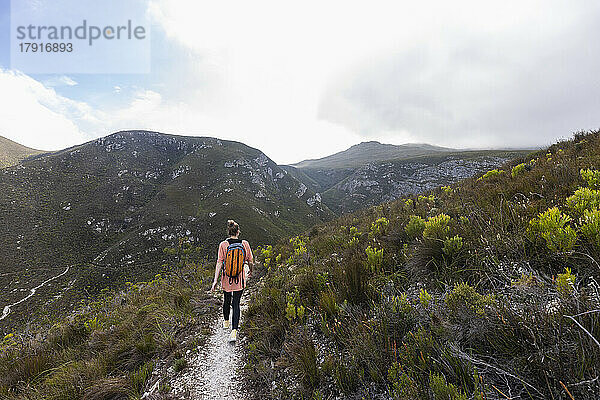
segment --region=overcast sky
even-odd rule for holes
[[[594,1],[375,1],[213,1],[151,0],[146,3],[152,22],[152,73],[144,75],[29,75],[10,69],[8,53],[9,1],[0,0],[0,134],[32,147],[48,150],[63,148],[123,129],[146,129],[185,135],[204,135],[236,140],[260,149],[279,164],[324,156],[369,139],[390,143],[423,142],[452,147],[526,147],[546,145],[577,130],[600,128],[600,2]]]

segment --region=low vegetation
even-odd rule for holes
[[[187,350],[197,350],[207,335],[200,322],[214,315],[215,304],[205,293],[211,279],[210,268],[205,268],[195,260],[196,249],[182,242],[178,249],[166,249],[166,253],[173,258],[174,264],[165,275],[157,275],[152,281],[127,284],[127,289],[116,293],[106,291],[95,301],[83,305],[73,315],[50,326],[44,326],[17,334],[13,333],[6,335],[0,344],[0,398],[13,399],[117,399],[140,398],[153,376],[155,381],[170,368],[176,373],[187,367],[184,355]],[[169,391],[166,382],[158,381],[159,388],[164,392]]]
[[[600,399],[600,289],[598,285],[600,250],[600,206],[596,192],[600,186],[600,132],[583,133],[482,175],[420,196],[396,201],[350,215],[258,252],[264,261],[262,285],[251,300],[242,330],[247,335],[245,372],[255,398],[297,399],[368,398],[415,399]]]

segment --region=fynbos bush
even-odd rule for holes
[[[368,246],[365,250],[367,257],[367,266],[372,272],[376,272],[380,269],[383,262],[383,249],[378,249]]]
[[[575,244],[577,237],[575,230],[569,225],[571,218],[567,215],[562,213],[557,207],[553,207],[544,212],[539,214],[538,217],[531,220],[529,226],[530,231],[533,235],[538,234],[544,240],[547,247],[550,251],[561,252],[570,251]]]
[[[503,170],[493,169],[494,170],[490,170],[483,175],[480,179],[485,180],[491,180],[495,178],[497,178],[505,174],[505,171]]]
[[[454,256],[462,249],[463,245],[463,238],[457,235],[456,236],[444,240],[444,244],[442,249],[443,253],[450,257]]]
[[[525,171],[526,164],[524,163],[520,163],[512,168],[511,171],[511,175],[513,178],[519,175]]]
[[[563,295],[567,296],[574,292],[576,276],[572,273],[570,268],[566,267],[564,273],[558,274],[555,280],[556,290]]]
[[[445,301],[449,309],[457,316],[462,314],[466,311],[473,313],[480,316],[484,315],[485,311],[485,308],[494,304],[494,298],[490,295],[482,295],[476,292],[475,289],[466,283],[455,284],[454,288],[446,297]]]
[[[425,222],[420,216],[411,215],[407,224],[405,228],[405,232],[407,233],[409,237],[414,238],[418,237],[422,235],[425,228]]]
[[[592,189],[586,188],[578,188],[574,193],[574,194],[566,199],[566,203],[567,207],[573,211],[578,214],[583,214],[587,210],[598,208],[600,205],[600,191]]]
[[[600,210],[595,209],[593,210],[586,210],[581,220],[581,226],[580,230],[584,237],[591,243],[600,249]]]
[[[434,239],[443,239],[449,235],[450,229],[449,224],[451,220],[451,217],[445,214],[440,214],[429,218],[425,223],[423,234],[423,238]]]
[[[371,224],[370,232],[370,236],[373,237],[383,234],[385,234],[386,230],[389,225],[389,221],[386,217],[381,217]]]
[[[589,169],[581,169],[580,172],[581,176],[586,182],[590,188],[595,189],[600,189],[600,171]]]

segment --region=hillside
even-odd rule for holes
[[[422,193],[433,188],[450,184],[462,179],[476,175],[498,166],[511,159],[525,155],[530,152],[526,150],[493,150],[463,151],[422,144],[391,145],[374,142],[363,142],[342,152],[317,160],[307,160],[294,165],[285,167],[287,171],[313,190],[322,194],[322,201],[333,211],[338,214],[352,212],[387,201],[391,201],[406,195]]]
[[[309,398],[446,399],[600,399],[600,289],[598,285],[600,245],[600,132],[577,133],[574,138],[454,185],[405,198],[345,216],[261,251],[266,273],[259,292],[251,299],[244,330],[248,338],[245,372],[254,398],[293,399]]]
[[[455,150],[426,144],[417,144],[413,143],[400,145],[383,144],[376,141],[370,141],[357,144],[345,150],[323,158],[303,161],[292,165],[297,168],[326,169],[339,169],[359,167],[368,163],[382,161],[403,159],[446,152]]]
[[[201,254],[213,257],[214,244],[223,238],[225,221],[231,217],[239,222],[247,239],[257,244],[273,241],[332,217],[332,213],[318,201],[318,196],[279,167],[261,152],[240,143],[209,138],[176,136],[144,131],[130,131],[117,133],[82,145],[29,160],[0,172],[0,213],[3,222],[0,226],[0,283],[5,289],[0,296],[0,304],[8,305],[23,299],[28,291],[49,279],[56,278],[37,289],[35,296],[7,310],[0,318],[0,327],[8,327],[31,317],[44,304],[46,317],[59,310],[70,310],[81,298],[94,296],[100,289],[122,285],[127,281],[145,280],[162,270],[166,257],[162,250],[182,239],[202,248]]]
[[[17,164],[26,158],[33,155],[38,155],[43,153],[43,151],[32,149],[17,143],[13,141],[2,136],[0,136],[0,168],[16,165]]]
[[[245,351],[244,382],[235,381],[250,399],[475,399],[597,399],[600,395],[600,311],[600,289],[597,282],[600,243],[600,132],[578,133],[574,138],[447,187],[373,207],[315,226],[304,233],[256,250],[261,263],[254,276],[248,308],[242,317],[240,351]],[[195,367],[210,350],[207,335],[219,330],[218,305],[204,290],[210,283],[213,264],[202,265],[202,248],[183,241],[169,250],[169,272],[148,282],[129,284],[127,290],[103,294],[98,300],[85,303],[68,318],[6,336],[0,345],[0,395],[4,398],[78,398],[95,399],[137,397],[168,399],[175,397],[171,383],[190,378],[189,386],[202,382]]]

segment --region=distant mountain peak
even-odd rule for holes
[[[353,145],[345,150],[320,159],[305,160],[293,165],[298,168],[348,168],[360,166],[370,162],[394,160],[453,151],[456,150],[424,143],[409,143],[398,145],[386,144],[373,140],[371,141],[366,141]]]
[[[378,141],[376,141],[372,140],[374,141],[364,141],[357,144],[353,146],[352,147],[364,145],[381,145],[382,143]]]

